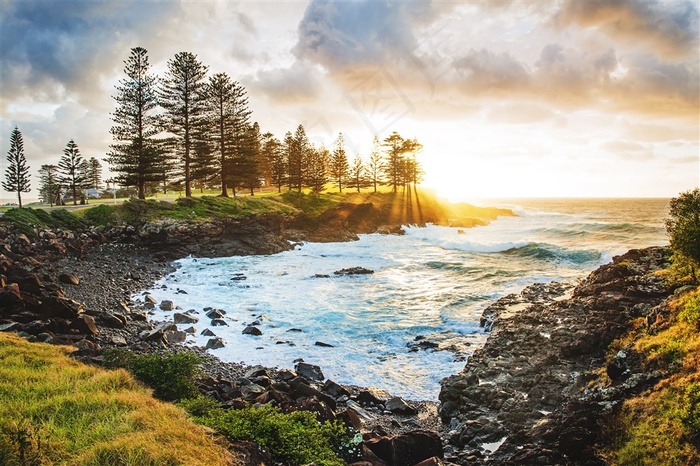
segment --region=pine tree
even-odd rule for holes
[[[86,181],[85,174],[81,168],[85,169],[83,165],[84,160],[76,143],[71,139],[67,144],[58,163],[58,168],[60,176],[61,184],[71,190],[73,201],[73,205],[77,205],[78,192],[83,189]]]
[[[133,186],[137,188],[139,199],[146,199],[146,183],[160,181],[162,174],[163,151],[158,147],[159,143],[154,137],[160,133],[160,121],[155,111],[158,104],[157,93],[158,78],[150,73],[151,68],[146,50],[140,47],[132,48],[129,58],[124,62],[127,79],[122,79],[116,87],[117,95],[113,97],[118,105],[111,118],[115,124],[110,131],[115,141],[107,158],[114,172],[118,173],[117,182],[123,186]]]
[[[87,188],[91,188],[97,190],[102,189],[102,166],[99,160],[92,156],[88,161],[89,167],[87,174],[87,178],[86,184]]]
[[[404,183],[404,163],[405,141],[397,132],[393,132],[390,136],[385,139],[383,145],[385,147],[386,161],[382,168],[383,173],[388,182],[392,187],[393,192],[397,192],[398,186]]]
[[[285,137],[285,149],[287,153],[289,188],[294,189],[301,193],[302,188],[305,184],[305,178],[306,162],[310,144],[303,125],[300,124],[295,132],[294,136],[288,133],[289,137]]]
[[[344,139],[341,132],[336,140],[335,147],[331,156],[330,163],[330,174],[339,190],[342,194],[342,189],[348,170],[349,165],[345,147]]]
[[[260,177],[261,137],[258,122],[246,127],[243,134],[243,140],[237,157],[239,161],[237,165],[243,187],[249,189],[251,196],[254,195],[254,189],[260,187]]]
[[[52,164],[41,165],[39,170],[40,180],[40,187],[39,189],[40,197],[43,203],[53,205],[57,198],[60,192],[60,185],[58,167]]]
[[[195,143],[193,148],[193,152],[191,168],[192,172],[192,178],[198,185],[202,193],[204,187],[213,184],[218,178],[219,171],[217,167],[217,160],[212,139],[206,133],[195,137]]]
[[[380,142],[378,136],[374,136],[372,147],[367,166],[367,169],[370,182],[373,186],[374,191],[376,194],[378,185],[383,183],[382,177],[383,167],[383,159],[380,147]]]
[[[404,176],[406,185],[410,187],[411,182],[414,190],[414,192],[418,183],[422,182],[423,178],[424,172],[420,164],[417,160],[417,154],[422,150],[423,146],[415,139],[409,139],[404,141],[404,152],[409,155],[404,157],[404,169],[405,173]]]
[[[22,207],[21,193],[27,193],[31,191],[29,169],[24,152],[22,135],[16,126],[10,137],[10,148],[8,152],[7,159],[9,164],[5,172],[5,181],[1,184],[6,191],[17,193],[18,204],[21,209]]]
[[[216,147],[219,159],[218,163],[221,181],[221,197],[228,197],[227,183],[235,182],[236,175],[231,171],[235,169],[231,160],[234,155],[239,151],[242,132],[248,123],[251,112],[248,107],[248,100],[245,88],[237,82],[231,81],[227,73],[217,73],[209,78],[206,88],[206,92],[210,124],[213,129],[213,141]]]
[[[263,140],[262,149],[263,157],[266,161],[264,165],[266,172],[263,173],[267,180],[269,176],[269,184],[278,187],[278,192],[281,192],[281,188],[286,182],[286,166],[285,153],[282,147],[282,143],[269,132],[263,135]]]
[[[323,145],[319,148],[313,147],[309,147],[306,165],[306,179],[305,183],[314,193],[318,193],[322,192],[328,180],[327,175],[327,167],[331,156],[329,151]]]
[[[182,164],[181,170],[184,181],[185,197],[191,197],[192,166],[192,159],[197,136],[202,134],[199,128],[206,123],[205,95],[204,91],[205,83],[204,78],[209,68],[197,60],[197,56],[188,52],[179,52],[167,64],[168,68],[162,82],[160,96],[160,104],[166,110],[165,117],[165,128],[174,135],[176,153]]]
[[[361,189],[367,186],[368,182],[366,174],[366,168],[364,163],[362,159],[359,154],[355,154],[352,163],[349,168],[348,177],[347,188],[356,188],[357,192],[359,193]]]

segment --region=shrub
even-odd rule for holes
[[[199,392],[194,382],[201,359],[196,355],[189,353],[150,354],[138,355],[126,350],[113,349],[105,351],[105,364],[109,367],[122,367],[130,371],[140,380],[152,388],[156,397],[166,401],[174,401],[197,397]]]
[[[85,222],[77,216],[71,212],[65,209],[53,209],[50,214],[56,221],[56,223],[60,226],[72,229],[77,229],[85,226]]]
[[[118,222],[118,216],[115,209],[107,205],[102,204],[91,208],[85,211],[84,218],[93,225],[102,226],[112,225]]]
[[[199,396],[195,398],[182,399],[178,404],[178,405],[187,411],[191,415],[195,417],[206,417],[214,410],[221,407],[220,403],[213,399],[205,396]]]
[[[700,294],[696,293],[688,297],[678,315],[679,320],[695,327],[700,331]]]
[[[666,229],[669,235],[671,248],[676,252],[693,261],[695,265],[700,264],[700,189],[697,188],[693,190],[684,192],[670,201],[669,217],[666,221]]]
[[[694,383],[687,386],[682,399],[682,403],[679,409],[679,418],[687,435],[696,439],[700,436],[700,383]]]
[[[319,423],[312,412],[298,411],[286,414],[276,407],[263,406],[239,410],[230,410],[216,409],[207,416],[197,420],[223,433],[236,440],[253,441],[268,449],[275,461],[293,465],[301,465],[313,462],[318,466],[338,466],[346,464],[340,456],[342,447],[352,444],[350,435],[342,425],[336,422]]]

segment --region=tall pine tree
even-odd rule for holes
[[[280,141],[270,132],[263,134],[262,153],[265,161],[263,173],[266,179],[269,179],[269,185],[278,187],[278,192],[281,192],[281,187],[287,182],[285,152]]]
[[[314,193],[318,193],[322,192],[328,179],[327,174],[327,168],[331,155],[327,148],[323,145],[320,147],[310,147],[308,153],[306,165],[306,184]]]
[[[367,165],[367,170],[369,178],[369,181],[373,187],[373,192],[377,192],[378,185],[382,184],[383,160],[382,154],[380,148],[380,142],[378,136],[375,135],[373,142],[371,151]]]
[[[330,173],[341,194],[342,192],[342,187],[346,179],[349,165],[343,136],[341,132],[336,140],[335,146],[330,161]]]
[[[56,199],[60,192],[60,185],[58,167],[52,164],[41,165],[39,170],[40,180],[40,186],[39,191],[42,202],[51,206],[53,206],[54,202],[58,203],[61,201]]]
[[[391,186],[393,192],[397,192],[398,186],[404,183],[404,164],[405,142],[404,138],[400,136],[397,132],[394,132],[385,139],[383,145],[385,148],[386,159],[382,168],[383,173]]]
[[[306,180],[306,163],[310,144],[303,125],[300,124],[292,137],[290,133],[285,138],[285,148],[287,153],[288,171],[289,189],[295,189],[301,193]]]
[[[131,54],[125,62],[124,72],[128,78],[120,80],[116,88],[117,94],[113,97],[118,104],[111,118],[115,124],[110,131],[114,140],[107,158],[117,176],[116,181],[123,186],[136,186],[139,199],[145,199],[147,182],[160,182],[163,171],[162,162],[164,158],[163,151],[158,147],[159,141],[154,137],[162,131],[159,118],[155,111],[158,104],[157,90],[158,78],[150,72],[151,68],[146,49],[139,47],[131,48]]]
[[[366,173],[366,168],[364,163],[362,159],[359,154],[355,154],[352,162],[348,170],[348,175],[347,188],[356,188],[358,194],[362,188],[366,187],[368,183]]]
[[[78,192],[83,189],[86,181],[83,164],[84,160],[76,143],[71,139],[67,144],[63,151],[63,155],[58,162],[58,168],[60,176],[61,184],[67,187],[71,191],[73,199],[73,204],[77,206]]]
[[[160,104],[165,110],[165,129],[174,135],[176,155],[181,161],[181,171],[184,183],[186,197],[191,197],[192,165],[192,160],[197,137],[202,135],[201,127],[206,124],[205,79],[208,68],[200,62],[194,54],[187,52],[179,52],[167,64],[167,70],[161,85]]]
[[[22,204],[21,193],[27,193],[31,191],[29,169],[24,152],[22,133],[15,127],[10,136],[10,148],[8,152],[7,159],[9,164],[5,172],[5,181],[1,184],[6,191],[16,193],[19,207],[22,208]]]

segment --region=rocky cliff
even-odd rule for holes
[[[458,464],[497,464],[501,465],[566,464],[584,465],[603,464],[592,449],[598,440],[600,419],[627,395],[650,386],[659,375],[641,373],[618,378],[613,387],[590,389],[589,383],[611,369],[605,359],[609,345],[628,331],[636,318],[653,316],[658,305],[674,291],[655,272],[668,266],[670,251],[664,248],[651,248],[642,250],[632,250],[596,270],[571,291],[558,284],[530,287],[519,296],[509,296],[489,307],[484,313],[483,325],[493,325],[487,343],[471,357],[462,372],[442,380],[439,413],[446,427],[446,457]],[[624,366],[618,371],[612,366],[612,374],[624,374]]]

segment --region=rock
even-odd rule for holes
[[[219,337],[215,337],[209,339],[206,345],[206,349],[215,349],[224,348],[225,344],[223,339]]]
[[[269,377],[269,373],[268,373],[266,368],[262,366],[258,365],[251,367],[244,375],[244,378],[249,379],[262,376]]]
[[[382,460],[391,465],[412,466],[434,457],[438,459],[443,458],[443,454],[442,443],[437,433],[431,431],[421,430],[410,431],[410,432],[392,437],[384,437],[372,438],[365,441],[365,445]]]
[[[187,314],[175,312],[173,316],[173,320],[175,324],[192,324],[197,323],[199,319],[195,317],[191,316]]]
[[[320,367],[319,366],[306,363],[300,361],[295,367],[297,374],[309,380],[313,381],[322,382],[325,378]]]
[[[118,346],[127,346],[127,342],[125,338],[123,336],[119,335],[113,335],[110,340],[113,345]]]
[[[61,273],[58,278],[59,282],[66,284],[75,285],[79,285],[80,282],[79,277],[74,274],[66,273]]]
[[[353,267],[349,268],[344,268],[334,272],[335,275],[339,275],[343,276],[350,275],[356,275],[373,274],[374,272],[373,270],[361,267]]]
[[[78,303],[74,300],[58,296],[48,296],[43,299],[41,305],[41,311],[44,316],[49,317],[58,317],[72,320],[76,318],[83,312],[83,308],[82,304]]]
[[[173,301],[169,300],[162,300],[160,304],[160,309],[166,311],[173,311],[175,308]]]
[[[372,404],[376,405],[383,404],[387,401],[392,398],[392,395],[385,390],[374,387],[368,387],[362,390],[361,390],[357,398],[359,402],[366,404]]]
[[[21,326],[19,323],[15,322],[10,322],[12,323],[2,324],[0,326],[0,332],[15,332],[21,330]]]
[[[144,302],[146,303],[157,304],[157,300],[152,295],[148,294],[147,293],[144,297]]]
[[[164,332],[164,336],[167,342],[176,344],[180,344],[186,341],[187,334],[183,331],[175,329],[171,329]]]
[[[627,362],[627,355],[624,351],[620,351],[611,359],[606,368],[606,372],[610,379],[614,381],[620,379],[625,373],[629,373]]]
[[[265,388],[253,383],[241,386],[241,391],[242,397],[246,400],[251,401],[255,399],[261,395],[265,392]]]
[[[212,309],[207,312],[206,311],[206,316],[211,319],[219,319],[223,318],[226,313],[222,310],[218,309]]]
[[[119,329],[124,328],[126,322],[126,318],[120,314],[115,314],[107,312],[98,315],[98,319],[103,326],[110,328]]]
[[[187,334],[194,335],[196,332],[196,328],[193,326],[191,326],[182,330]]]
[[[323,347],[327,347],[331,348],[335,346],[324,342],[318,341],[317,341],[313,344],[316,346]]]
[[[324,382],[323,387],[323,391],[334,398],[337,399],[343,396],[349,397],[350,394],[344,387],[329,379]]]
[[[385,408],[394,413],[404,415],[415,415],[418,411],[414,408],[406,403],[402,398],[398,397],[394,397],[385,402]]]
[[[214,332],[209,329],[204,329],[200,334],[200,335],[205,336],[216,336]]]
[[[253,326],[246,326],[242,332],[242,334],[244,334],[258,336],[262,335],[262,331],[257,327]]]
[[[94,318],[88,315],[80,315],[75,319],[71,325],[72,328],[77,329],[81,333],[88,335],[98,335],[99,331],[95,323]]]
[[[400,225],[381,225],[376,228],[375,233],[389,235],[403,235],[406,233]]]
[[[213,326],[228,326],[228,324],[225,320],[218,318],[216,319],[212,319],[211,324]]]

